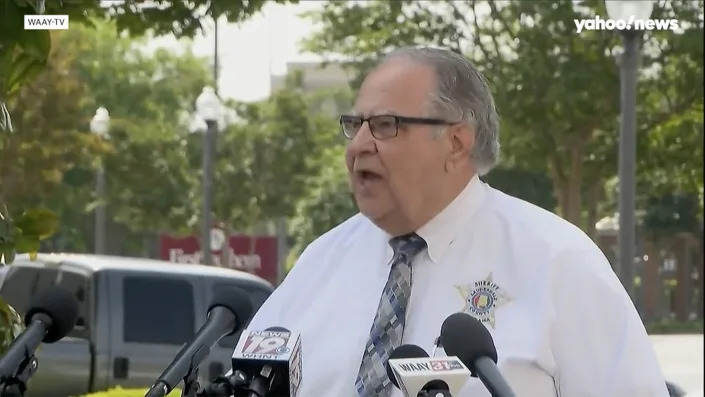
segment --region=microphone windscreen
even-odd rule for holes
[[[390,364],[389,365],[389,360],[397,359],[416,358],[424,358],[429,357],[428,353],[424,349],[419,346],[411,344],[405,344],[398,347],[391,353],[387,362],[385,365],[388,377],[394,385],[395,387],[399,388],[398,383]]]
[[[251,299],[247,293],[240,288],[234,287],[227,288],[223,288],[216,291],[208,308],[208,313],[214,308],[219,306],[227,309],[235,315],[237,323],[236,330],[247,321],[253,313],[253,307]]]
[[[471,372],[475,372],[473,364],[479,357],[490,357],[496,364],[497,360],[497,351],[491,335],[485,326],[478,320],[466,313],[459,312],[449,316],[443,323],[441,327],[441,342],[448,356],[457,356],[466,366]]]
[[[284,327],[278,326],[274,326],[266,329],[265,331],[280,332],[291,332],[291,331]]]
[[[74,327],[77,321],[79,313],[79,303],[75,297],[67,290],[57,287],[51,287],[44,290],[39,294],[33,297],[29,308],[24,317],[25,325],[28,326],[33,320],[34,315],[41,313],[46,315],[52,320],[43,339],[44,343],[53,343],[61,339],[69,333]]]

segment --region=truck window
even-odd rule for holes
[[[125,342],[155,344],[181,345],[191,340],[195,333],[194,293],[192,284],[185,280],[146,276],[126,276],[123,281],[123,334]]]
[[[44,289],[54,285],[58,271],[52,268],[44,268],[24,266],[11,266],[7,273],[0,289],[0,296],[8,303],[23,317],[29,308],[33,296]]]

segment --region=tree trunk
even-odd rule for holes
[[[586,232],[591,239],[595,240],[597,236],[596,223],[598,221],[597,216],[597,207],[602,195],[602,185],[599,183],[592,183],[588,189],[587,215],[587,219]]]
[[[583,167],[583,153],[582,144],[577,144],[572,146],[570,150],[569,169],[560,171],[562,165],[556,154],[552,162],[551,174],[556,195],[559,204],[560,214],[563,218],[577,226],[586,229],[581,225],[582,197],[581,191],[582,187]]]

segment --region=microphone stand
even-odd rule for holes
[[[201,391],[197,393],[197,397],[248,397],[244,394],[249,393],[249,382],[244,374],[240,371],[235,371],[229,376],[220,376],[218,377]]]
[[[19,368],[18,373],[16,376],[0,379],[0,397],[24,397],[24,394],[27,388],[26,385],[30,377],[35,373],[38,366],[38,359],[32,354],[31,356],[27,350],[26,356]]]
[[[185,377],[183,378],[184,386],[182,390],[181,397],[198,397],[197,392],[200,386],[198,381],[198,377],[199,369],[197,366],[194,369],[192,365]]]

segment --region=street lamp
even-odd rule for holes
[[[104,168],[101,160],[98,167],[96,185],[96,196],[98,203],[95,209],[95,229],[94,233],[95,239],[95,254],[105,254],[106,228],[105,188],[106,188]],[[107,139],[110,126],[110,119],[108,111],[103,107],[99,107],[90,122],[90,131],[103,139]]]
[[[220,100],[212,87],[206,86],[196,101],[196,116],[205,122],[207,127],[204,131],[203,148],[203,204],[201,249],[203,253],[203,262],[207,265],[213,265],[211,246],[210,230],[213,226],[211,216],[213,198],[212,194],[213,174],[213,159],[215,144],[215,139],[218,129],[218,123],[222,116],[222,105]]]
[[[618,272],[629,295],[634,299],[635,255],[636,242],[635,233],[636,148],[636,105],[639,46],[643,31],[637,30],[635,25],[631,29],[619,31],[623,38],[624,50],[620,60],[620,106],[621,120],[620,124],[618,172],[619,176],[619,220],[618,241],[619,247]],[[645,21],[650,17],[653,9],[653,1],[606,0],[605,4],[609,18],[614,21]]]

